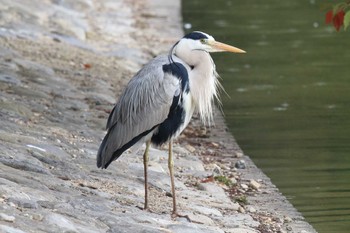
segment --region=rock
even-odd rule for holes
[[[165,221],[161,219],[148,218],[141,213],[137,215],[141,217],[138,222],[133,216],[135,213],[131,215],[127,214],[123,216],[117,215],[119,214],[114,215],[106,214],[103,215],[98,219],[105,225],[109,227],[102,232],[118,233],[122,232],[129,233],[162,233],[169,231],[163,227],[158,227],[150,225],[152,221],[154,222],[159,221],[163,225],[170,225],[170,221]],[[84,232],[83,230],[79,232]]]
[[[224,233],[224,231],[220,229],[216,228],[211,228],[213,229],[208,228],[204,228],[197,225],[191,224],[193,225],[183,224],[171,224],[167,226],[167,230],[168,229],[173,233]]]
[[[220,198],[221,197],[226,197],[226,195],[223,189],[215,184],[211,183],[201,183],[198,185],[198,189],[203,190],[208,192],[212,195],[216,196]]]
[[[0,232],[5,233],[27,233],[23,231],[9,226],[4,225],[0,225]]]
[[[41,165],[42,164],[34,163],[28,159],[29,160],[24,160],[16,158],[8,158],[0,157],[0,162],[8,166],[12,167],[16,169],[20,169],[22,170],[34,172],[46,174],[50,174],[49,170]]]
[[[196,206],[198,205],[190,207],[195,211],[204,215],[211,216],[217,216],[221,217],[223,216],[221,212],[218,210],[217,209],[203,206]]]
[[[241,185],[242,189],[247,190],[249,189],[248,185],[247,185],[243,183]]]
[[[3,213],[0,213],[0,221],[13,222],[14,222],[16,218],[13,216],[8,215]]]
[[[197,158],[192,155],[186,155],[181,157],[175,161],[175,166],[180,167],[182,168],[183,172],[204,171],[203,163],[201,160]]]
[[[246,167],[245,161],[243,160],[238,160],[235,164],[235,168],[240,169],[245,169]]]
[[[37,209],[39,206],[37,202],[32,200],[21,198],[14,198],[10,197],[8,200],[8,202],[12,202],[13,203],[17,206],[21,208],[32,209]]]
[[[193,214],[191,213],[187,215],[188,218],[191,222],[203,224],[211,226],[215,225],[213,220],[210,218],[204,215],[198,214]]]
[[[236,178],[233,177],[231,178],[230,179],[232,183],[232,185],[236,185],[237,183],[237,182]]]
[[[257,210],[253,207],[251,205],[248,209],[248,212],[253,213],[257,212],[255,211]]]
[[[188,144],[184,147],[191,153],[194,153],[196,150],[194,147]]]
[[[225,230],[226,233],[259,233],[259,231],[255,230],[256,229],[244,228],[239,228],[241,227],[238,228]]]
[[[239,213],[245,213],[246,212],[244,208],[241,206],[240,206],[238,210]]]
[[[253,228],[257,228],[260,224],[260,223],[254,220],[250,215],[242,213],[238,213],[234,215],[236,216],[228,217],[225,216],[221,219],[221,223],[225,225],[226,228],[235,228],[245,226],[243,227]]]
[[[257,190],[261,187],[261,184],[256,181],[252,179],[253,180],[250,180],[249,186],[254,189]]]
[[[157,172],[159,173],[163,173],[165,174],[166,172],[161,164],[151,161],[150,163],[149,161],[149,168],[147,168],[151,171]]]
[[[44,217],[44,216],[40,214],[35,213],[31,215],[31,219],[38,221],[42,221]]]
[[[216,164],[213,164],[212,173],[214,177],[217,176],[221,176],[222,174],[221,168]]]
[[[220,168],[223,170],[228,171],[230,170],[230,167],[224,164],[220,164]]]
[[[60,228],[61,229],[68,230],[74,232],[78,232],[74,222],[68,219],[62,215],[55,213],[50,213],[49,215],[45,216],[45,221],[47,224],[54,225]]]
[[[284,222],[289,223],[293,221],[292,218],[291,218],[287,216],[284,217]]]
[[[241,152],[237,151],[235,154],[235,157],[240,158],[244,156],[245,155]]]

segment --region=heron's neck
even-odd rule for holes
[[[218,91],[217,91],[219,83],[217,79],[217,74],[215,70],[215,65],[212,60],[211,56],[207,52],[199,50],[193,50],[183,54],[174,54],[177,56],[193,68],[189,74],[189,80],[190,92],[192,96],[193,100],[203,122],[210,124],[213,119],[213,107],[214,97],[218,98]]]

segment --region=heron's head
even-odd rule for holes
[[[183,46],[192,51],[195,50],[200,50],[208,52],[225,52],[242,53],[246,53],[245,51],[235,47],[217,41],[211,36],[203,32],[198,31],[194,31],[186,35],[178,42],[178,46]]]

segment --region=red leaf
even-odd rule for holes
[[[330,24],[332,22],[333,16],[333,10],[329,10],[326,14],[326,18],[325,22],[326,24]]]
[[[333,18],[333,24],[336,30],[339,31],[341,26],[344,24],[344,18],[345,12],[343,10],[339,10],[341,11],[338,11],[336,15]]]
[[[209,177],[201,180],[201,184],[202,183],[214,182],[214,177],[212,176]]]
[[[85,69],[89,69],[93,66],[91,64],[85,63],[87,64],[83,64],[83,65]]]

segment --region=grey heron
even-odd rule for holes
[[[148,194],[147,169],[149,157],[148,153],[150,144],[159,146],[169,141],[168,156],[168,164],[173,202],[172,216],[177,215],[174,179],[172,148],[172,140],[182,132],[188,124],[195,110],[199,112],[201,120],[205,123],[211,122],[213,117],[213,100],[218,97],[218,87],[220,86],[214,63],[209,53],[226,51],[237,53],[246,53],[243,50],[217,41],[211,36],[203,32],[195,31],[186,35],[172,46],[168,55],[157,56],[148,63],[130,80],[110,114],[107,123],[107,132],[99,148],[97,156],[97,167],[106,169],[112,162],[120,157],[122,153],[139,142],[147,144],[143,155],[144,167],[145,196],[144,209],[148,209]]]

